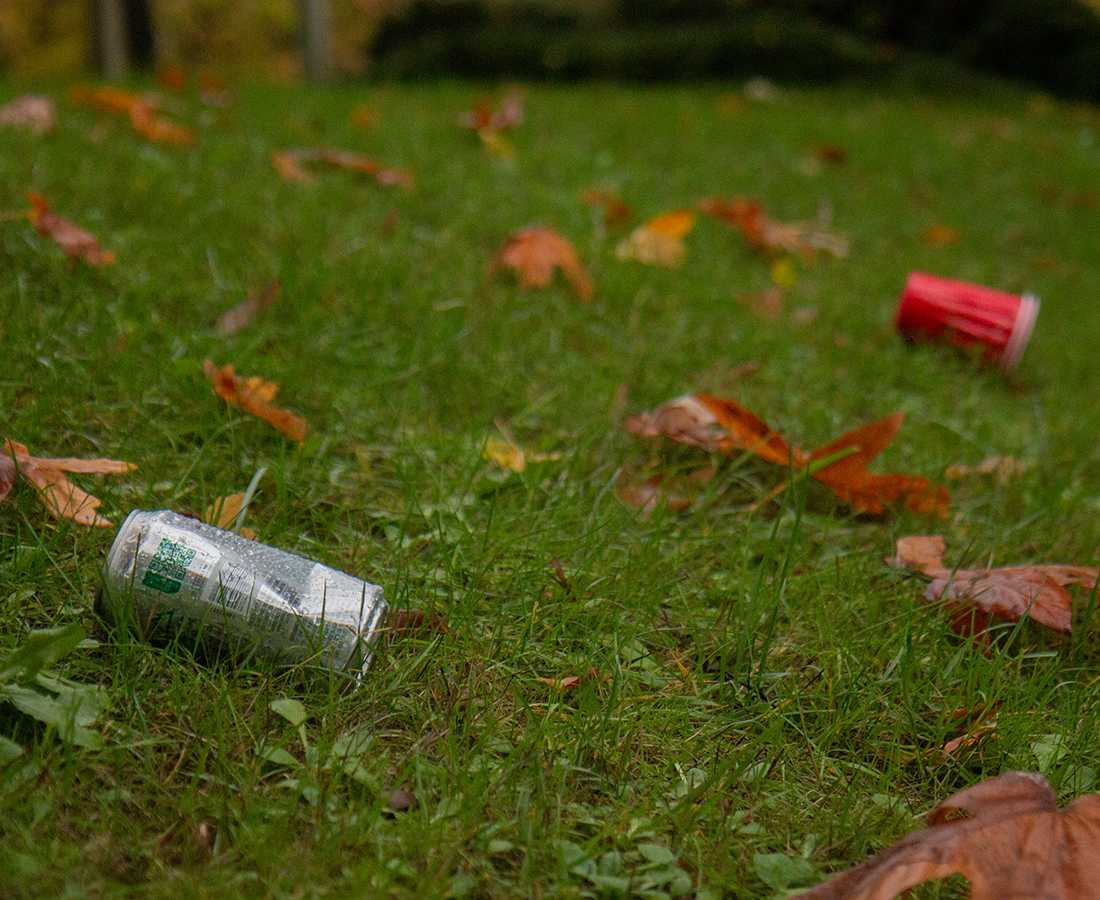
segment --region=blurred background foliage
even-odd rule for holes
[[[333,65],[344,75],[436,76],[666,79],[769,75],[779,78],[820,80],[888,70],[901,54],[913,51],[1033,82],[1057,93],[1088,99],[1100,97],[1100,0],[761,0],[330,0]],[[240,74],[295,78],[301,71],[299,0],[122,0],[132,18],[149,20],[149,58]],[[71,74],[88,67],[93,51],[94,0],[0,0],[0,67],[20,75]]]

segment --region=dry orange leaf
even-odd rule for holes
[[[559,460],[563,457],[561,452],[544,453],[525,450],[510,440],[491,435],[487,438],[483,450],[483,456],[500,467],[517,473],[525,471],[528,464]]]
[[[174,93],[183,93],[187,87],[188,75],[184,67],[178,63],[169,62],[159,65],[156,72],[157,83],[160,87]]]
[[[190,129],[157,115],[149,105],[137,105],[129,112],[131,125],[135,132],[150,142],[183,147],[192,145],[195,140],[194,134]]]
[[[942,224],[933,224],[922,233],[922,239],[927,244],[934,247],[946,247],[956,244],[960,239],[960,234],[958,230],[952,227]]]
[[[308,429],[307,424],[303,418],[273,404],[280,386],[256,376],[245,378],[236,375],[234,366],[230,364],[219,367],[207,358],[203,364],[205,375],[211,382],[216,394],[228,403],[237,407],[250,414],[267,422],[289,438],[299,443],[304,442]]]
[[[71,89],[70,96],[74,104],[90,106],[104,112],[128,117],[134,131],[149,141],[179,146],[189,146],[194,143],[194,134],[187,128],[172,122],[158,115],[156,101],[150,97],[111,87],[94,87],[79,85]]]
[[[373,128],[378,124],[380,116],[375,108],[366,103],[358,103],[351,111],[349,115],[350,122],[360,128],[365,130],[369,130]]]
[[[24,129],[36,135],[43,135],[53,130],[55,122],[55,109],[53,100],[47,97],[35,95],[23,95],[0,107],[0,124]]]
[[[776,286],[760,292],[740,294],[735,298],[738,303],[746,307],[758,318],[768,321],[775,321],[782,315],[784,307],[783,297],[784,293],[781,287]]]
[[[928,829],[912,833],[867,862],[798,896],[806,900],[889,900],[917,884],[958,874],[969,880],[972,900],[1004,900],[1008,898],[1043,898],[1047,900],[1077,900],[1100,897],[1100,794],[1084,795],[1060,811],[1053,790],[1044,778],[1036,773],[1010,772],[958,792],[928,814]]]
[[[423,632],[428,632],[444,634],[449,633],[449,627],[447,621],[442,615],[435,613],[426,613],[422,610],[412,609],[398,609],[391,612],[388,616],[386,622],[387,629],[395,633],[402,632],[408,633]]]
[[[694,229],[696,218],[695,213],[689,210],[679,210],[656,216],[638,227],[616,247],[616,256],[622,260],[634,260],[646,264],[674,268],[682,264],[685,254],[684,238]]]
[[[648,517],[658,508],[663,505],[671,511],[679,512],[689,508],[693,502],[693,496],[699,488],[713,479],[717,470],[712,466],[706,466],[695,470],[683,477],[672,480],[658,474],[643,481],[635,480],[629,472],[622,472],[617,480],[616,493],[621,502],[639,511],[644,517]]]
[[[632,217],[632,212],[630,208],[617,193],[613,191],[593,188],[584,191],[581,195],[583,202],[589,206],[603,209],[605,225],[611,226],[624,223]]]
[[[373,177],[378,184],[385,186],[399,186],[410,189],[414,182],[413,174],[407,170],[387,167],[363,155],[337,148],[302,148],[272,153],[272,165],[284,180],[310,184],[316,177],[304,167],[309,163],[326,165],[334,168],[363,173]]]
[[[1012,457],[990,456],[974,466],[960,464],[947,467],[944,474],[948,480],[959,480],[973,476],[992,476],[997,482],[1002,484],[1030,470],[1033,466],[1032,462],[1026,460],[1022,461]]]
[[[65,472],[93,474],[123,474],[137,468],[135,464],[109,459],[42,458],[31,456],[26,446],[11,439],[5,439],[3,449],[5,463],[0,465],[0,500],[7,496],[14,482],[16,473],[20,474],[34,486],[47,509],[57,518],[66,518],[84,525],[110,528],[113,524],[96,512],[102,501],[78,487],[67,478]]]
[[[151,98],[118,88],[102,86],[75,85],[70,92],[70,99],[74,104],[88,106],[112,114],[129,116],[136,106],[150,106],[154,104]]]
[[[848,449],[851,453],[813,472],[813,477],[827,486],[839,497],[855,509],[874,515],[882,514],[887,507],[902,499],[913,512],[946,516],[949,503],[949,495],[946,489],[922,477],[897,474],[878,474],[867,471],[867,466],[891,444],[904,419],[904,413],[896,413],[848,433],[812,453],[809,458],[811,465]]]
[[[230,529],[243,507],[245,496],[244,491],[219,498],[212,504],[207,507],[203,516],[203,521],[222,529]]]
[[[479,102],[473,110],[459,114],[458,126],[480,132],[486,130],[498,132],[514,128],[523,123],[525,112],[524,93],[517,88],[511,88],[505,94],[495,110],[488,101]]]
[[[581,300],[587,302],[593,296],[593,286],[571,242],[549,228],[529,228],[514,232],[497,255],[491,266],[492,272],[502,267],[515,271],[523,289],[547,287],[551,282],[555,271],[559,267]]]
[[[242,330],[252,323],[260,313],[267,309],[278,298],[281,288],[280,283],[276,280],[271,280],[262,290],[250,293],[242,302],[222,315],[215,326],[217,333],[224,336],[235,334]]]
[[[839,257],[847,256],[849,249],[848,240],[844,236],[828,232],[820,223],[814,222],[781,223],[769,218],[758,201],[748,198],[736,196],[728,199],[717,197],[703,198],[697,205],[700,211],[724,222],[739,230],[752,247],[767,253],[800,253],[809,257],[820,251]]]
[[[997,710],[999,703],[978,711],[976,715],[971,711],[966,709],[957,710],[954,715],[956,719],[970,720],[964,733],[946,742],[940,752],[942,756],[947,757],[953,755],[962,749],[969,749],[980,743],[986,738],[996,732],[997,726]]]
[[[106,251],[101,248],[95,236],[72,222],[59,216],[51,210],[46,200],[41,195],[30,191],[27,196],[33,207],[28,212],[28,219],[39,234],[51,238],[68,258],[80,259],[92,267],[102,267],[112,265],[116,262],[116,255],[111,251]]]
[[[749,452],[769,461],[784,466],[792,463],[797,466],[804,464],[805,459],[801,451],[791,446],[752,412],[733,401],[706,394],[683,395],[650,412],[627,418],[625,429],[638,437],[648,438],[663,437],[712,452],[730,454],[736,451]]]
[[[904,414],[898,413],[849,433],[808,455],[798,447],[790,444],[752,412],[733,401],[706,394],[682,396],[663,405],[654,411],[630,418],[625,424],[627,430],[640,437],[662,437],[717,453],[749,452],[777,465],[804,470],[831,489],[838,497],[860,512],[881,515],[889,505],[903,499],[913,511],[945,515],[949,500],[948,491],[922,477],[868,472],[867,465],[890,444],[902,421]],[[841,457],[831,462],[826,461],[836,455]]]
[[[584,675],[573,675],[561,677],[538,677],[536,680],[541,683],[560,691],[566,691],[574,689],[587,681],[599,678],[599,672],[595,667],[591,667]]]
[[[1100,571],[1092,567],[1061,565],[1031,565],[984,569],[950,569],[943,565],[945,542],[941,536],[913,536],[897,540],[895,557],[888,561],[891,565],[916,571],[932,579],[924,595],[929,602],[944,602],[952,612],[952,625],[963,634],[983,631],[994,618],[1015,622],[1025,616],[1056,631],[1069,634],[1072,628],[1072,602],[1066,586],[1075,585],[1091,590],[1096,586]]]
[[[815,150],[815,155],[817,159],[824,163],[837,166],[844,165],[847,161],[848,156],[847,152],[843,147],[833,144],[824,144],[818,146]]]

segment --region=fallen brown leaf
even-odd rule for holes
[[[28,198],[32,206],[27,215],[30,222],[39,234],[51,238],[68,258],[80,259],[92,267],[103,267],[113,265],[116,261],[116,255],[111,251],[106,251],[101,248],[95,236],[72,222],[59,216],[51,210],[46,200],[40,195],[34,192],[28,192]]]
[[[445,618],[435,613],[426,613],[422,610],[410,609],[399,609],[391,612],[385,626],[392,632],[414,633],[423,631],[437,633],[449,633],[449,628]]]
[[[138,468],[134,463],[107,459],[42,458],[30,455],[27,446],[10,439],[5,439],[3,449],[6,464],[0,464],[0,501],[10,492],[17,471],[34,486],[47,509],[57,518],[66,518],[84,525],[110,528],[113,524],[96,512],[102,501],[77,486],[66,477],[65,472],[91,474],[123,474]]]
[[[162,88],[168,91],[179,94],[186,90],[188,79],[188,75],[186,69],[178,63],[166,62],[157,67],[156,74],[157,83]]]
[[[942,224],[933,224],[922,233],[922,240],[930,246],[937,247],[946,247],[956,244],[960,239],[960,234],[958,230],[952,227]]]
[[[215,502],[206,508],[202,520],[207,523],[223,529],[230,529],[242,509],[245,497],[245,492],[240,492],[218,498]]]
[[[941,536],[913,536],[897,540],[895,557],[887,561],[892,565],[916,571],[932,579],[923,597],[930,602],[944,602],[952,613],[952,625],[963,634],[971,634],[984,630],[993,618],[1015,622],[1026,615],[1037,622],[1062,633],[1070,633],[1072,626],[1072,602],[1066,586],[1077,585],[1092,591],[1100,577],[1100,570],[1092,567],[1064,565],[1031,565],[984,569],[949,569],[943,565],[944,541]]]
[[[616,192],[594,188],[583,191],[581,196],[584,203],[589,206],[602,209],[604,214],[604,225],[611,226],[622,224],[629,220],[633,215],[630,208]]]
[[[299,443],[304,442],[308,429],[304,419],[271,403],[279,391],[279,385],[256,376],[245,378],[236,375],[233,364],[229,364],[219,367],[208,359],[203,362],[204,371],[216,394],[228,403],[237,407],[250,414],[267,422],[289,438]]]
[[[673,512],[682,511],[690,507],[692,501],[688,496],[666,487],[662,476],[656,475],[642,481],[633,481],[625,473],[619,477],[616,488],[616,495],[624,504],[639,511],[646,518],[663,505]]]
[[[349,115],[349,119],[352,124],[365,130],[373,129],[378,124],[380,117],[376,109],[368,104],[364,103],[358,103],[351,111]]]
[[[194,133],[189,129],[160,116],[148,105],[136,105],[129,113],[132,128],[138,134],[150,142],[183,147],[192,145],[195,141]]]
[[[543,453],[525,450],[510,440],[491,435],[486,440],[483,450],[483,456],[500,467],[516,473],[525,471],[527,464],[559,460],[563,457],[561,452]]]
[[[523,289],[546,287],[552,282],[555,269],[560,269],[582,301],[588,302],[593,294],[593,285],[571,242],[552,230],[544,228],[529,228],[518,231],[511,235],[492,263],[491,271],[506,268],[514,270]]]
[[[401,787],[389,792],[386,798],[387,809],[392,813],[406,812],[412,809],[418,804],[414,793],[411,788]]]
[[[805,458],[801,451],[788,445],[782,437],[754,414],[734,401],[703,394],[683,395],[650,412],[628,418],[624,425],[627,431],[639,437],[648,438],[663,437],[715,453],[730,454],[736,451],[750,452],[774,463],[785,466],[792,463],[797,466],[804,464]]]
[[[1033,461],[1022,461],[1012,457],[990,456],[975,466],[959,465],[948,466],[944,474],[948,480],[959,480],[973,476],[993,476],[999,484],[1003,484],[1033,468]]]
[[[221,316],[215,327],[218,334],[226,336],[238,333],[252,323],[258,315],[272,305],[278,297],[281,289],[280,283],[276,280],[271,280],[263,289],[251,293],[239,304]]]
[[[18,470],[16,464],[12,458],[6,454],[0,456],[0,502],[6,499],[14,486],[18,476]]]
[[[0,124],[20,128],[40,136],[48,133],[53,130],[55,123],[55,108],[52,98],[36,95],[23,95],[0,107]]]
[[[1084,795],[1060,811],[1053,790],[1043,777],[1035,773],[1011,772],[973,786],[948,798],[928,815],[929,828],[909,835],[867,862],[838,876],[799,896],[807,900],[889,900],[917,884],[958,874],[969,880],[972,900],[1004,900],[1008,898],[1043,898],[1047,900],[1077,900],[1100,897],[1100,794]]]
[[[847,256],[849,249],[848,239],[843,236],[828,232],[819,222],[804,222],[782,223],[769,218],[758,201],[743,197],[734,197],[728,199],[717,197],[704,198],[696,204],[700,211],[724,222],[739,230],[752,247],[767,253],[800,253],[806,256],[811,256],[820,251],[839,257]]]
[[[867,465],[891,443],[904,417],[898,413],[855,430],[808,455],[798,447],[790,444],[752,412],[733,401],[701,393],[677,398],[651,412],[629,418],[624,425],[629,432],[644,438],[662,437],[717,453],[749,452],[777,465],[803,470],[828,487],[841,499],[860,512],[880,516],[888,506],[902,500],[915,512],[945,515],[950,497],[946,490],[922,477],[893,474],[878,474],[867,471]]]
[[[385,166],[363,155],[338,149],[321,147],[317,148],[302,148],[273,152],[271,157],[273,166],[284,180],[302,183],[312,183],[316,177],[305,168],[306,164],[319,164],[342,170],[357,172],[371,176],[379,184],[385,186],[399,186],[407,189],[413,187],[414,179],[411,171]]]
[[[541,683],[560,691],[567,691],[572,690],[584,683],[591,680],[599,678],[599,672],[595,667],[591,667],[584,675],[573,675],[561,677],[538,677],[536,680]]]
[[[494,132],[499,132],[515,128],[523,122],[525,114],[525,102],[523,92],[517,88],[510,88],[504,95],[498,107],[494,109],[488,101],[480,101],[474,109],[460,114],[457,121],[460,127],[480,132],[487,130]]]
[[[781,287],[773,287],[760,292],[740,294],[735,298],[739,304],[746,307],[758,318],[768,321],[775,321],[782,315],[784,307],[783,297],[784,293]]]
[[[686,252],[683,239],[694,229],[696,217],[691,210],[679,210],[656,216],[638,227],[625,239],[619,243],[616,249],[616,256],[622,260],[634,260],[645,264],[674,268],[682,264]]]
[[[866,470],[869,463],[891,444],[904,419],[904,414],[898,412],[846,434],[811,454],[809,460],[811,466],[845,450],[853,452],[813,472],[813,477],[827,486],[839,497],[855,509],[873,515],[882,514],[887,507],[901,500],[914,512],[946,517],[950,497],[946,489],[922,477],[897,474],[876,474]]]
[[[814,152],[817,159],[824,163],[839,166],[846,163],[848,155],[846,150],[842,146],[831,144],[818,145]]]
[[[972,748],[996,732],[997,724],[997,704],[979,711],[975,715],[969,710],[964,709],[955,711],[955,719],[970,720],[964,733],[946,742],[940,752],[942,756],[947,757],[955,754],[960,750]]]
[[[178,146],[189,146],[194,143],[194,134],[184,126],[172,122],[159,115],[157,101],[153,97],[137,94],[117,88],[77,85],[70,92],[71,101],[78,105],[86,105],[110,114],[127,117],[134,131],[148,141]]]

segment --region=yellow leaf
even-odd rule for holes
[[[778,286],[784,288],[789,288],[794,286],[797,281],[797,273],[789,257],[782,257],[774,261],[770,267],[770,275],[773,282]]]
[[[219,498],[205,510],[202,521],[220,528],[227,529],[231,528],[242,508],[245,496],[244,491]]]

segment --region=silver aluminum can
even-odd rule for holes
[[[109,552],[103,574],[103,599],[106,612],[118,625],[131,624],[141,637],[193,635],[234,649],[253,648],[258,655],[283,663],[305,662],[362,675],[370,661],[370,649],[380,630],[387,608],[382,588],[314,561],[168,511],[133,510],[120,527]]]

